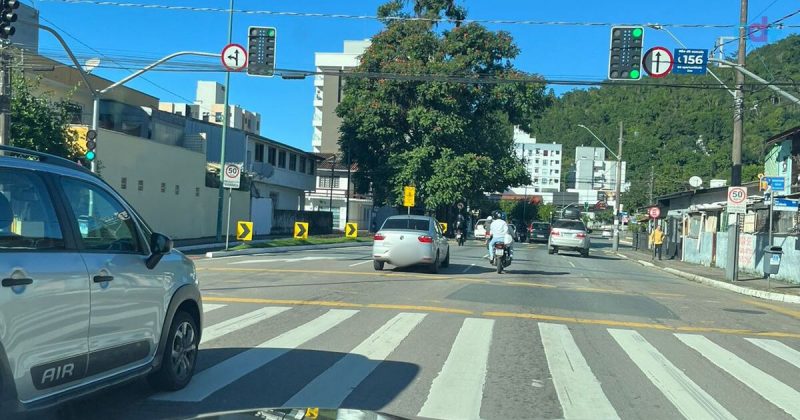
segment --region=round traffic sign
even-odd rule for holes
[[[247,64],[247,53],[244,47],[238,44],[228,44],[223,49],[220,55],[223,66],[230,71],[240,71],[246,68]]]
[[[729,201],[735,204],[740,204],[744,202],[747,198],[747,194],[744,188],[740,187],[731,188],[728,193],[728,197]]]
[[[234,179],[239,177],[240,171],[238,165],[232,164],[227,164],[225,168],[225,176],[228,178]]]
[[[642,66],[649,76],[655,78],[660,78],[664,77],[670,73],[674,64],[673,54],[666,48],[662,47],[653,47],[647,51],[643,57]]]
[[[659,218],[660,214],[660,209],[657,207],[651,207],[650,209],[649,207],[648,213],[651,218],[655,219]]]

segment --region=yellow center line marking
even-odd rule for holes
[[[557,286],[555,285],[544,284],[540,283],[520,282],[519,282],[508,281],[503,283],[507,285],[524,286],[530,287],[551,288],[557,288]]]
[[[766,303],[765,302],[753,301],[746,299],[741,300],[748,304],[759,307],[771,310],[773,311],[793,318],[800,319],[800,311],[788,309],[783,307]]]
[[[662,292],[648,292],[647,295],[657,296],[664,297],[685,297],[685,295],[681,294]]]
[[[389,304],[367,304],[366,308],[387,309],[406,310],[410,310],[430,312],[447,313],[470,315],[474,314],[474,312],[468,310],[428,306],[409,305]]]
[[[251,298],[218,297],[203,296],[202,301],[207,302],[244,303],[253,303],[277,305],[302,305],[325,306],[338,307],[361,308],[365,306],[361,304],[345,302],[333,301],[298,300],[286,299],[273,299]]]

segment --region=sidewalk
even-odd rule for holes
[[[726,289],[745,295],[789,303],[800,303],[800,285],[787,283],[776,279],[769,280],[762,277],[747,273],[739,273],[739,280],[735,283],[728,282],[725,278],[724,269],[683,262],[679,260],[671,260],[667,259],[651,261],[651,250],[635,250],[628,246],[620,247],[618,254],[643,265],[661,269],[674,275],[714,287]]]

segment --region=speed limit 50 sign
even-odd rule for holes
[[[731,214],[735,213],[742,214],[746,213],[747,191],[745,187],[736,186],[738,187],[728,187],[727,204],[727,213]]]

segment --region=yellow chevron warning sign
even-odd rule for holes
[[[308,222],[295,222],[294,227],[294,233],[293,235],[294,239],[308,239]]]

